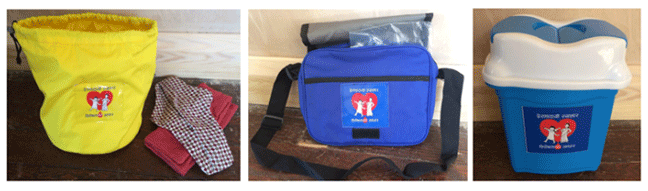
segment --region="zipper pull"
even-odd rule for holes
[[[18,22],[15,19],[12,23],[12,26],[7,27],[7,30],[12,38],[16,47],[17,54],[16,59],[18,65],[21,65],[22,61],[20,57],[20,53],[22,52],[22,47],[19,43],[15,36],[15,31],[13,28],[13,24]]]

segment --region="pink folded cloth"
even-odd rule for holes
[[[234,115],[239,106],[235,104],[231,103],[232,97],[215,90],[211,88],[205,83],[201,83],[198,87],[209,90],[212,94],[213,99],[210,108],[212,114],[218,123],[221,127],[221,129],[224,129],[230,121]]]
[[[157,128],[145,138],[145,145],[154,153],[169,165],[172,169],[178,173],[183,176],[191,169],[195,162],[186,149],[182,145],[173,135],[171,132],[166,129],[162,128]]]
[[[221,127],[224,128],[228,124],[236,112],[239,106],[235,104],[231,103],[230,102],[223,112],[218,116],[217,121],[220,123],[218,124],[223,124],[225,125]],[[215,117],[216,119],[216,116]]]

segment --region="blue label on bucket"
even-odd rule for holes
[[[372,128],[387,127],[389,126],[389,122],[388,87],[387,83],[382,82],[378,83],[345,83],[341,84],[342,113],[343,127],[355,128],[360,127],[368,127]]]
[[[534,153],[570,153],[588,150],[588,146],[592,114],[592,106],[584,106],[582,107],[558,108],[544,108],[522,107],[524,120],[527,152]]]

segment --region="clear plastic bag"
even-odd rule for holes
[[[423,21],[416,21],[414,22],[406,22],[390,23],[373,27],[366,28],[355,31],[349,31],[349,42],[351,48],[367,46],[403,45],[420,45],[427,48],[428,41],[429,29],[431,22]]]

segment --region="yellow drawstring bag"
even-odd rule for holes
[[[58,16],[45,16],[33,17],[15,22],[12,26],[15,32],[15,36],[26,55],[33,75],[45,98],[39,114],[49,138],[56,147],[68,152],[84,154],[101,154],[113,152],[125,146],[133,140],[139,130],[142,120],[142,110],[155,73],[155,66],[157,39],[158,34],[156,21],[145,18],[89,13]]]

